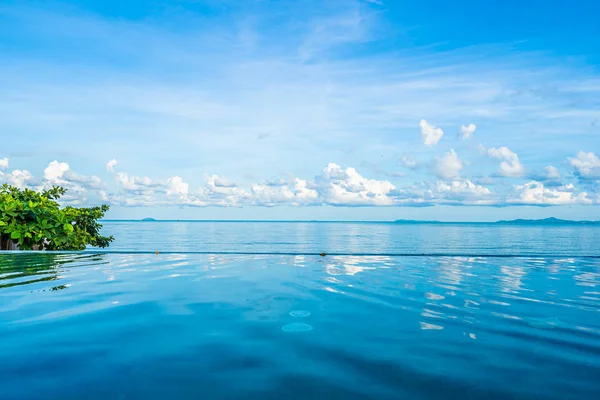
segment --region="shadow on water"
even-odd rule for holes
[[[0,290],[18,286],[27,285],[44,282],[59,281],[61,278],[61,273],[67,268],[78,267],[86,264],[86,261],[98,262],[103,260],[103,255],[91,255],[55,254],[42,252],[20,253],[10,253],[0,254]],[[50,291],[64,290],[69,286],[63,284],[50,287]]]

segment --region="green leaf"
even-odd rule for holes
[[[56,187],[40,192],[28,189],[20,189],[6,184],[0,186],[0,233],[10,236],[12,240],[18,241],[20,248],[25,250],[41,244],[46,239],[49,243],[47,249],[66,250],[83,250],[89,245],[99,247],[107,247],[115,238],[101,236],[100,231],[102,227],[97,220],[103,217],[110,208],[106,205],[88,208],[79,208],[68,206],[63,208],[55,201],[67,192],[64,188]]]

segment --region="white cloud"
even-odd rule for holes
[[[172,203],[161,202],[152,195],[146,195],[118,194],[110,193],[106,191],[99,191],[99,196],[102,202],[106,203],[112,206],[133,207],[151,207],[172,205],[176,205]]]
[[[21,189],[29,187],[29,182],[33,181],[33,175],[29,171],[25,170],[14,170],[9,173],[4,173],[0,171],[0,183],[6,183],[10,185],[15,186]]]
[[[164,189],[164,185],[158,182],[155,182],[148,177],[144,177],[130,176],[127,172],[116,171],[115,166],[119,163],[114,159],[107,163],[106,170],[112,173],[119,189],[129,192],[137,192],[142,194],[149,195],[155,190],[160,188]]]
[[[68,163],[55,160],[48,164],[44,171],[43,181],[40,188],[47,188],[51,186],[60,186],[67,189],[67,193],[60,198],[60,203],[72,205],[83,205],[87,200],[88,191],[92,190],[95,191],[104,189],[105,185],[99,177],[95,176],[88,176],[80,175],[72,171]]]
[[[434,164],[434,171],[439,178],[446,179],[450,179],[458,177],[463,166],[462,162],[456,153],[452,148],[448,153],[441,157],[435,159]]]
[[[575,158],[570,158],[568,159],[571,165],[576,171],[578,175],[582,178],[587,179],[600,180],[600,158],[591,152],[587,152],[580,151]]]
[[[208,175],[208,180],[209,186],[213,187],[217,190],[221,190],[217,188],[232,188],[237,187],[236,183],[232,182],[225,178],[217,175],[210,175],[209,177]]]
[[[117,205],[127,207],[138,207],[155,206],[176,205],[181,201],[185,200],[185,196],[177,192],[185,189],[183,180],[174,179],[165,183],[151,180],[149,177],[141,177],[130,175],[128,173],[116,170],[117,160],[113,159],[106,164],[106,170],[112,173],[117,187],[118,193],[112,193],[104,190],[100,192],[101,199],[111,205]],[[170,196],[179,196],[179,199],[166,199]]]
[[[114,172],[115,171],[115,167],[118,163],[119,162],[115,159],[111,159],[107,164],[106,166],[106,170],[110,172]]]
[[[500,165],[500,175],[507,177],[519,177],[524,174],[525,170],[519,159],[517,154],[511,151],[508,147],[503,146],[499,148],[491,148],[487,149],[487,154],[491,157],[496,159],[503,160]],[[482,149],[486,149],[483,146]]]
[[[193,197],[198,204],[204,203],[210,205],[225,207],[239,207],[248,202],[251,196],[247,191],[237,186],[237,184],[217,175],[209,175],[207,179],[206,185],[200,188],[197,192],[197,196]]]
[[[67,163],[54,161],[45,168],[42,180],[36,181],[30,172],[17,170],[10,173],[0,172],[0,182],[7,182],[18,187],[43,188],[55,183],[68,189],[67,195],[61,199],[61,203],[85,205],[90,194],[108,204],[129,207],[156,207],[160,206],[203,207],[211,206],[228,207],[255,206],[318,206],[323,205],[346,206],[408,206],[457,205],[494,205],[498,206],[521,204],[543,206],[574,204],[594,204],[600,202],[600,194],[593,188],[591,193],[577,191],[572,184],[549,187],[538,181],[533,180],[521,185],[515,185],[513,193],[500,193],[496,190],[481,186],[481,182],[458,177],[463,164],[453,149],[436,160],[436,173],[441,179],[435,183],[424,182],[398,188],[386,180],[370,179],[362,176],[353,167],[343,168],[334,163],[329,163],[313,181],[297,178],[253,184],[250,191],[219,175],[206,175],[204,183],[193,191],[181,176],[173,176],[164,181],[155,181],[148,177],[137,177],[114,169],[116,162],[111,164],[117,192],[111,192],[99,178],[78,175],[72,171]],[[511,159],[513,153],[504,148],[486,150],[491,156]],[[549,165],[545,170],[548,178],[556,179],[558,171]]]
[[[401,159],[401,163],[407,168],[413,169],[417,167],[418,164],[413,155],[409,154],[404,154]]]
[[[547,166],[544,168],[546,180],[547,179],[560,179],[560,173],[556,167],[552,166]]]
[[[80,187],[83,189],[95,189],[99,190],[103,188],[104,184],[100,178],[96,176],[88,176],[80,175],[71,170],[69,164],[65,162],[60,162],[53,160],[44,171],[44,179],[48,185],[61,185],[70,190],[75,187]]]
[[[258,205],[273,206],[280,204],[286,204],[295,206],[315,204],[319,196],[317,190],[310,188],[308,182],[299,178],[295,178],[292,185],[282,184],[283,185],[256,184],[252,186],[252,195],[254,204]]]
[[[87,189],[97,190],[101,190],[105,188],[105,183],[97,176],[86,176],[80,175],[70,170],[65,173],[66,180],[71,183],[80,185]]]
[[[58,162],[57,160],[53,160],[44,171],[44,179],[51,183],[57,184],[64,181],[63,177],[69,169],[69,165],[64,162]]]
[[[464,205],[492,205],[497,204],[501,201],[498,198],[492,197],[492,193],[488,188],[478,185],[467,179],[462,180],[444,181],[438,181],[432,194],[436,202],[441,204]]]
[[[189,192],[189,184],[184,182],[182,178],[178,176],[174,176],[167,179],[166,192],[168,196],[187,196]]]
[[[129,191],[142,191],[151,189],[160,185],[155,183],[148,177],[141,177],[131,176],[126,173],[122,172],[115,172],[115,179],[119,187],[124,190]]]
[[[350,167],[345,169],[334,163],[330,163],[315,180],[323,203],[333,205],[361,206],[374,205],[392,205],[393,201],[392,197],[388,196],[395,188],[393,184],[386,180],[381,181],[362,177],[355,169]]]
[[[575,193],[575,189],[572,184],[553,189],[546,188],[543,183],[536,181],[531,181],[521,185],[515,186],[517,197],[508,199],[507,203],[512,203],[532,205],[558,205],[581,204],[592,204],[592,201],[586,192]]]
[[[424,119],[422,119],[419,124],[421,131],[421,135],[423,142],[426,146],[433,146],[437,144],[444,134],[442,129],[430,124]]]
[[[460,137],[464,140],[466,140],[472,138],[473,134],[476,130],[476,125],[471,123],[472,124],[466,125],[468,126],[462,125],[460,131]]]
[[[122,192],[117,194],[102,191],[101,197],[110,204],[130,207],[153,206],[187,206],[200,207],[211,206],[237,207],[247,202],[249,196],[247,192],[228,180],[217,175],[206,176],[206,183],[192,193],[189,185],[179,176],[173,176],[164,181],[155,181],[148,177],[133,176],[115,169],[117,161],[112,159],[107,165],[107,170],[113,173],[117,187]]]
[[[455,180],[450,182],[446,182],[438,181],[436,188],[438,193],[451,193],[456,194],[471,195],[479,197],[482,196],[487,196],[491,194],[490,190],[480,185],[477,185],[467,179],[462,180]]]
[[[4,171],[4,170],[8,169],[9,163],[9,159],[7,158],[1,158],[0,161],[0,171]]]

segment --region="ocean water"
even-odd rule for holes
[[[210,252],[307,254],[324,252],[343,255],[500,255],[545,255],[600,256],[600,226],[565,226],[559,227],[537,226],[504,226],[492,224],[460,224],[446,225],[426,224],[408,225],[388,223],[265,222],[106,222],[104,232],[113,235],[118,239],[111,247],[112,251]]]
[[[388,224],[263,223],[106,223],[105,231],[118,237],[110,252],[63,253],[0,253],[0,399],[499,399],[600,399],[600,228],[590,227],[502,227],[482,225],[432,226],[397,226]]]

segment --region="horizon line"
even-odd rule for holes
[[[510,223],[520,222],[527,223],[556,221],[560,223],[593,224],[600,224],[599,220],[571,220],[552,217],[537,219],[525,219],[521,218],[504,220],[484,221],[451,221],[429,220],[413,220],[409,219],[387,220],[275,220],[253,219],[157,219],[153,218],[149,219],[103,219],[99,222],[194,222],[227,222],[231,223],[240,222],[269,223],[351,223],[396,224],[487,224]]]

